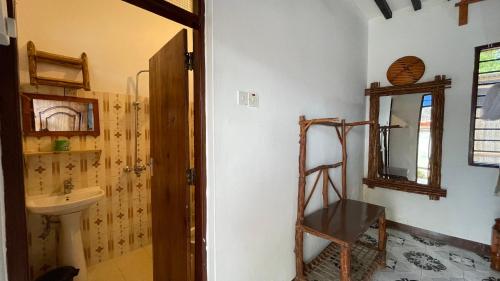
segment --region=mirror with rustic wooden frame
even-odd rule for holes
[[[441,197],[446,197],[447,191],[441,188],[441,167],[445,90],[451,87],[451,80],[443,76],[436,76],[434,81],[406,85],[381,87],[379,82],[372,83],[370,88],[365,90],[365,95],[370,97],[370,120],[372,124],[370,128],[368,162],[368,175],[362,182],[370,188],[378,187],[425,195],[429,195],[430,199],[437,200]],[[414,95],[421,105],[419,110],[418,131],[423,124],[428,124],[426,139],[428,143],[427,155],[425,172],[419,171],[418,148],[415,152],[415,165],[413,173],[417,175],[412,177],[402,176],[393,176],[398,173],[387,174],[387,161],[382,142],[387,142],[383,137],[382,131],[387,137],[387,130],[403,127],[399,125],[394,125],[389,122],[389,126],[381,126],[380,121],[381,99],[391,96],[399,98],[405,95]],[[428,119],[427,123],[422,121],[423,112],[422,108],[426,99],[433,102],[427,111]],[[418,175],[419,173],[426,174],[421,181]],[[418,146],[420,134],[415,138]],[[407,169],[401,174],[408,173]]]
[[[63,136],[67,137],[78,136],[96,136],[100,135],[98,100],[94,99],[76,97],[21,93],[23,134],[26,136]]]

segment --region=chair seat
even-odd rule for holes
[[[344,243],[351,244],[355,243],[362,234],[372,225],[377,222],[379,217],[385,212],[385,208],[380,206],[359,201],[347,199],[343,199],[331,204],[326,208],[323,208],[304,217],[303,227],[304,231],[330,240],[339,243]]]

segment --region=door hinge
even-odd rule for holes
[[[186,171],[187,184],[188,183],[189,185],[193,185],[195,184],[196,176],[195,169],[193,168],[191,168]]]
[[[187,52],[185,55],[185,59],[186,69],[189,70],[193,70],[194,66],[194,53],[192,52]]]

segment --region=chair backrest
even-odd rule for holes
[[[330,185],[341,200],[347,198],[346,183],[346,166],[347,156],[345,144],[345,139],[347,132],[345,120],[338,121],[340,120],[337,118],[330,118],[306,120],[304,116],[300,116],[299,124],[300,126],[300,133],[299,172],[299,183],[298,206],[297,214],[299,218],[303,218],[305,210],[315,191],[320,178],[322,176],[322,187],[323,207],[327,208],[329,203],[328,200],[328,187]],[[307,133],[309,128],[314,125],[330,126],[335,128],[342,147],[342,161],[337,163],[321,165],[306,170]],[[333,182],[329,174],[329,169],[334,169],[340,167],[342,168],[342,187],[341,192],[339,191]],[[306,199],[305,195],[307,177],[315,173],[317,173],[312,189]]]

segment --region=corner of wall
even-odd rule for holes
[[[216,247],[215,230],[215,208],[216,204],[215,191],[215,186],[214,135],[214,78],[213,80],[214,66],[213,61],[214,57],[213,48],[213,0],[206,0],[205,5],[205,65],[206,83],[205,96],[206,132],[206,184],[207,182],[206,191],[207,202],[206,205],[206,246],[207,258],[206,265],[207,281],[216,281],[216,264],[215,251]]]

